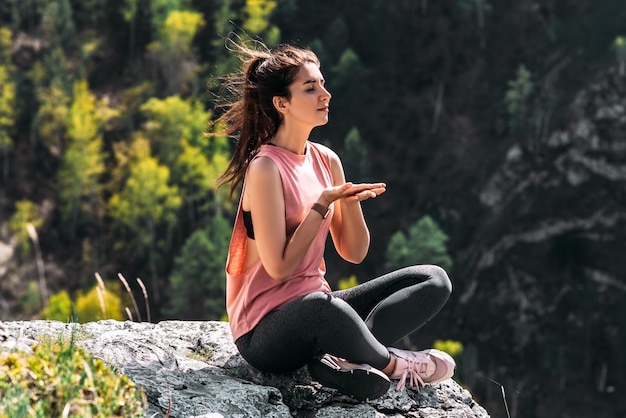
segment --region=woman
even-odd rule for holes
[[[260,370],[270,372],[290,372],[307,364],[312,377],[324,385],[360,400],[375,399],[387,392],[391,379],[400,379],[396,390],[402,390],[408,378],[411,389],[419,390],[424,384],[441,381],[454,375],[455,362],[448,354],[432,349],[414,353],[389,346],[421,327],[439,311],[450,295],[451,284],[444,270],[436,266],[414,266],[390,273],[347,290],[332,291],[325,279],[324,248],[329,231],[339,256],[351,263],[360,263],[368,252],[370,237],[360,204],[385,192],[385,183],[354,184],[346,181],[340,158],[326,146],[308,141],[311,130],[328,122],[331,95],[326,88],[318,59],[311,51],[284,45],[272,51],[239,48],[244,57],[243,73],[238,83],[241,95],[218,121],[226,128],[216,135],[239,135],[229,167],[219,180],[220,185],[231,182],[231,194],[241,184],[242,190],[227,261],[227,310],[235,343],[244,359]]]

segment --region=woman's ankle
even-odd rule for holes
[[[384,373],[388,376],[391,376],[395,368],[396,362],[396,358],[391,352],[390,354],[390,358],[389,362],[385,368],[381,370]]]

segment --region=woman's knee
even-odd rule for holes
[[[430,265],[429,267],[430,271],[431,279],[436,286],[441,289],[441,291],[449,296],[452,292],[452,283],[446,271],[442,267],[435,265]]]
[[[445,269],[437,265],[418,265],[413,267],[418,275],[426,276],[428,285],[431,289],[437,292],[447,299],[452,294],[452,283]]]

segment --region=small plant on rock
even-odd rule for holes
[[[53,416],[96,417],[143,417],[145,413],[145,398],[142,390],[136,387],[126,376],[117,374],[101,360],[95,358],[75,345],[73,336],[68,343],[61,340],[55,344],[45,341],[35,345],[32,353],[17,351],[0,353],[0,400],[0,417],[18,417],[22,416],[45,417]]]

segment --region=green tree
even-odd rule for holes
[[[67,291],[64,290],[50,297],[47,307],[41,313],[40,318],[46,320],[54,320],[62,322],[70,322],[73,316],[73,308],[71,299]]]
[[[462,355],[463,351],[463,345],[461,342],[453,340],[435,340],[433,346],[435,349],[446,352],[453,357],[457,358]]]
[[[49,3],[49,0],[13,0],[11,13],[12,17],[13,28],[16,29],[25,26],[28,32],[34,32],[36,28],[36,25],[39,21]]]
[[[3,156],[3,178],[7,179],[9,175],[9,154],[13,147],[13,142],[12,137],[15,121],[16,87],[14,79],[15,68],[12,62],[10,53],[12,40],[12,32],[7,28],[0,28],[0,152]]]
[[[20,300],[20,307],[23,313],[28,316],[36,315],[40,311],[42,307],[42,299],[39,284],[37,280],[29,280],[27,284],[26,290],[24,294]]]
[[[212,16],[213,26],[216,34],[223,36],[229,32],[229,27],[238,14],[232,9],[233,0],[220,0],[220,5],[216,12]],[[224,44],[223,39],[220,37],[212,41],[212,45],[223,50]]]
[[[212,152],[203,152],[201,147],[189,145],[184,138],[181,142],[183,151],[180,155],[176,165],[177,171],[181,173],[179,180],[181,190],[183,190],[185,195],[185,200],[192,204],[204,201],[209,198],[210,206],[199,208],[204,212],[212,207],[216,213],[220,213],[223,203],[227,205],[226,209],[230,208],[228,196],[226,188],[217,189],[216,179],[225,171],[229,161],[229,153],[225,150],[217,149]]]
[[[51,154],[60,157],[63,152],[66,129],[66,123],[71,105],[74,86],[74,76],[63,49],[58,46],[53,49],[39,61],[35,62],[29,76],[34,86],[34,91],[38,106],[34,114],[31,135],[35,137],[35,131],[39,134],[42,142],[48,149]]]
[[[397,231],[392,237],[388,245],[386,255],[387,267],[395,269],[411,265],[424,264],[433,264],[438,265],[447,270],[451,269],[452,265],[452,258],[447,254],[446,242],[448,238],[435,221],[427,214],[410,227],[407,235],[402,231]]]
[[[39,206],[35,203],[28,200],[20,200],[15,205],[15,211],[9,221],[9,228],[15,233],[23,255],[26,255],[30,250],[30,237],[26,226],[31,223],[35,229],[39,228],[44,225],[44,220],[39,213]]]
[[[361,71],[362,66],[360,58],[352,48],[348,48],[343,51],[336,65],[332,67],[331,71],[336,77],[340,77],[340,80],[333,80],[333,84],[342,84],[349,81],[356,73]]]
[[[225,284],[226,280],[224,266],[227,254],[231,229],[230,224],[220,215],[215,215],[205,229],[194,232],[185,243],[180,256],[176,258],[172,274],[169,279],[170,291],[170,298],[168,314],[179,319],[219,320],[225,313]]]
[[[48,2],[41,19],[41,36],[51,42],[52,48],[60,47],[68,51],[75,39],[76,29],[73,17],[73,12],[70,0],[54,0]]]
[[[266,45],[271,46],[278,44],[280,37],[280,31],[277,26],[271,25],[270,20],[272,13],[276,8],[278,4],[275,0],[247,0],[243,9],[244,16],[243,29],[252,35],[258,35],[263,37]]]
[[[180,179],[183,186],[186,190],[186,196],[193,201],[202,200],[209,192],[213,190],[212,186],[216,177],[216,170],[212,170],[209,162],[205,155],[200,148],[190,145],[185,138],[181,142],[182,151],[177,162],[177,166],[181,174]]]
[[[66,94],[59,84],[55,79],[49,88],[41,88],[37,93],[40,105],[34,120],[34,127],[36,127],[43,143],[48,149],[52,155],[61,155],[64,147],[63,142],[66,130],[66,126],[65,122],[68,116],[71,97]]]
[[[344,140],[344,163],[347,176],[352,179],[357,179],[354,181],[366,181],[369,177],[369,163],[367,149],[363,143],[358,129],[355,125],[349,131]]]
[[[142,0],[124,0],[121,9],[121,13],[125,21],[129,23],[130,26],[129,31],[129,43],[128,50],[131,63],[134,59],[135,47],[136,27],[137,15],[139,9],[140,1]]]
[[[210,113],[205,110],[201,102],[187,100],[175,95],[163,99],[151,98],[139,108],[147,119],[143,128],[146,137],[150,139],[156,155],[172,169],[175,177],[179,179],[181,174],[176,169],[176,163],[183,150],[181,141],[186,140],[190,146],[199,147],[203,153],[208,153],[210,140],[202,135],[210,117]]]
[[[151,26],[155,32],[159,30],[172,12],[184,9],[188,6],[188,0],[151,0],[149,3],[149,7],[151,19]]]
[[[206,24],[203,17],[199,12],[174,10],[168,15],[162,25],[158,27],[156,39],[147,47],[159,68],[165,88],[165,94],[170,95],[184,89],[186,83],[191,79],[198,67],[192,49],[192,42],[198,30]]]
[[[14,114],[15,92],[15,85],[10,79],[10,75],[7,67],[0,66],[0,151],[3,156],[3,178],[7,179],[9,175],[9,154],[13,147],[13,142],[11,136],[11,132],[15,123]]]
[[[323,41],[319,38],[316,38],[310,41],[308,45],[311,50],[316,54],[319,59],[321,63],[326,63],[331,61],[331,57],[327,48]]]
[[[623,76],[626,72],[626,36],[617,36],[614,40],[612,45],[612,49],[614,50],[618,64],[618,70],[620,75]]]
[[[100,0],[81,0],[80,6],[75,8],[73,15],[76,26],[82,28],[89,28],[98,27],[103,24],[111,8],[111,3]]]
[[[212,203],[217,212],[221,209],[220,204],[227,204],[225,189],[216,190],[215,180],[226,168],[230,154],[228,138],[222,137],[210,138],[204,135],[210,115],[199,101],[190,101],[177,96],[171,96],[164,99],[151,98],[139,108],[147,119],[143,128],[144,135],[150,139],[156,154],[170,169],[173,183],[177,185],[186,204],[193,205],[212,197]]]
[[[68,118],[66,122],[69,144],[63,156],[62,168],[59,173],[59,182],[61,189],[59,194],[62,204],[62,216],[65,222],[71,222],[70,232],[72,235],[78,219],[79,211],[82,209],[90,215],[98,215],[98,208],[102,207],[100,178],[106,168],[104,163],[105,155],[102,149],[102,132],[105,120],[113,116],[108,112],[99,111],[97,99],[88,91],[87,82],[83,80],[75,84],[74,91],[74,99],[68,113]]]
[[[77,52],[79,65],[77,67],[76,74],[81,78],[86,78],[95,72],[99,71],[101,68],[99,67],[100,63],[97,59],[101,57],[101,52],[106,43],[104,37],[100,36],[98,32],[93,30],[84,30],[81,34]]]
[[[350,29],[342,15],[337,15],[324,31],[323,39],[323,43],[334,57],[340,56],[342,52],[349,48]]]
[[[150,267],[155,303],[159,301],[160,297],[158,289],[156,266],[156,230],[158,226],[163,224],[171,228],[176,222],[178,210],[182,203],[178,187],[169,185],[170,177],[170,170],[165,166],[159,164],[157,159],[151,156],[149,141],[139,138],[134,141],[131,151],[131,159],[128,163],[129,174],[121,191],[114,193],[109,201],[109,213],[117,226],[131,231],[135,234],[138,253],[142,254],[147,247]]]
[[[230,152],[225,149],[218,149],[212,153],[208,165],[206,166],[207,176],[211,180],[210,185],[212,189],[214,200],[214,207],[216,214],[221,212],[222,209],[229,211],[232,210],[232,201],[229,197],[229,193],[226,187],[218,188],[215,180],[225,171],[230,159]]]
[[[351,288],[356,286],[359,284],[357,279],[355,275],[352,275],[347,278],[339,279],[338,284],[338,290],[343,290]]]
[[[77,296],[75,305],[77,318],[80,323],[84,323],[106,319],[122,320],[125,318],[124,313],[124,309],[121,298],[118,294],[108,291],[104,291],[97,283],[85,294],[79,292]]]
[[[534,87],[532,80],[532,76],[530,72],[524,65],[520,65],[517,71],[516,78],[508,82],[508,88],[505,94],[504,100],[509,117],[509,123],[512,131],[527,127],[530,122],[530,118],[531,114],[530,109],[531,104],[530,102]]]
[[[46,84],[42,85],[49,86],[56,84],[66,95],[71,97],[73,90],[76,77],[73,64],[72,63],[72,57],[67,55],[65,50],[62,47],[58,46],[51,49],[49,54],[43,57],[41,62],[42,66],[41,77]]]

